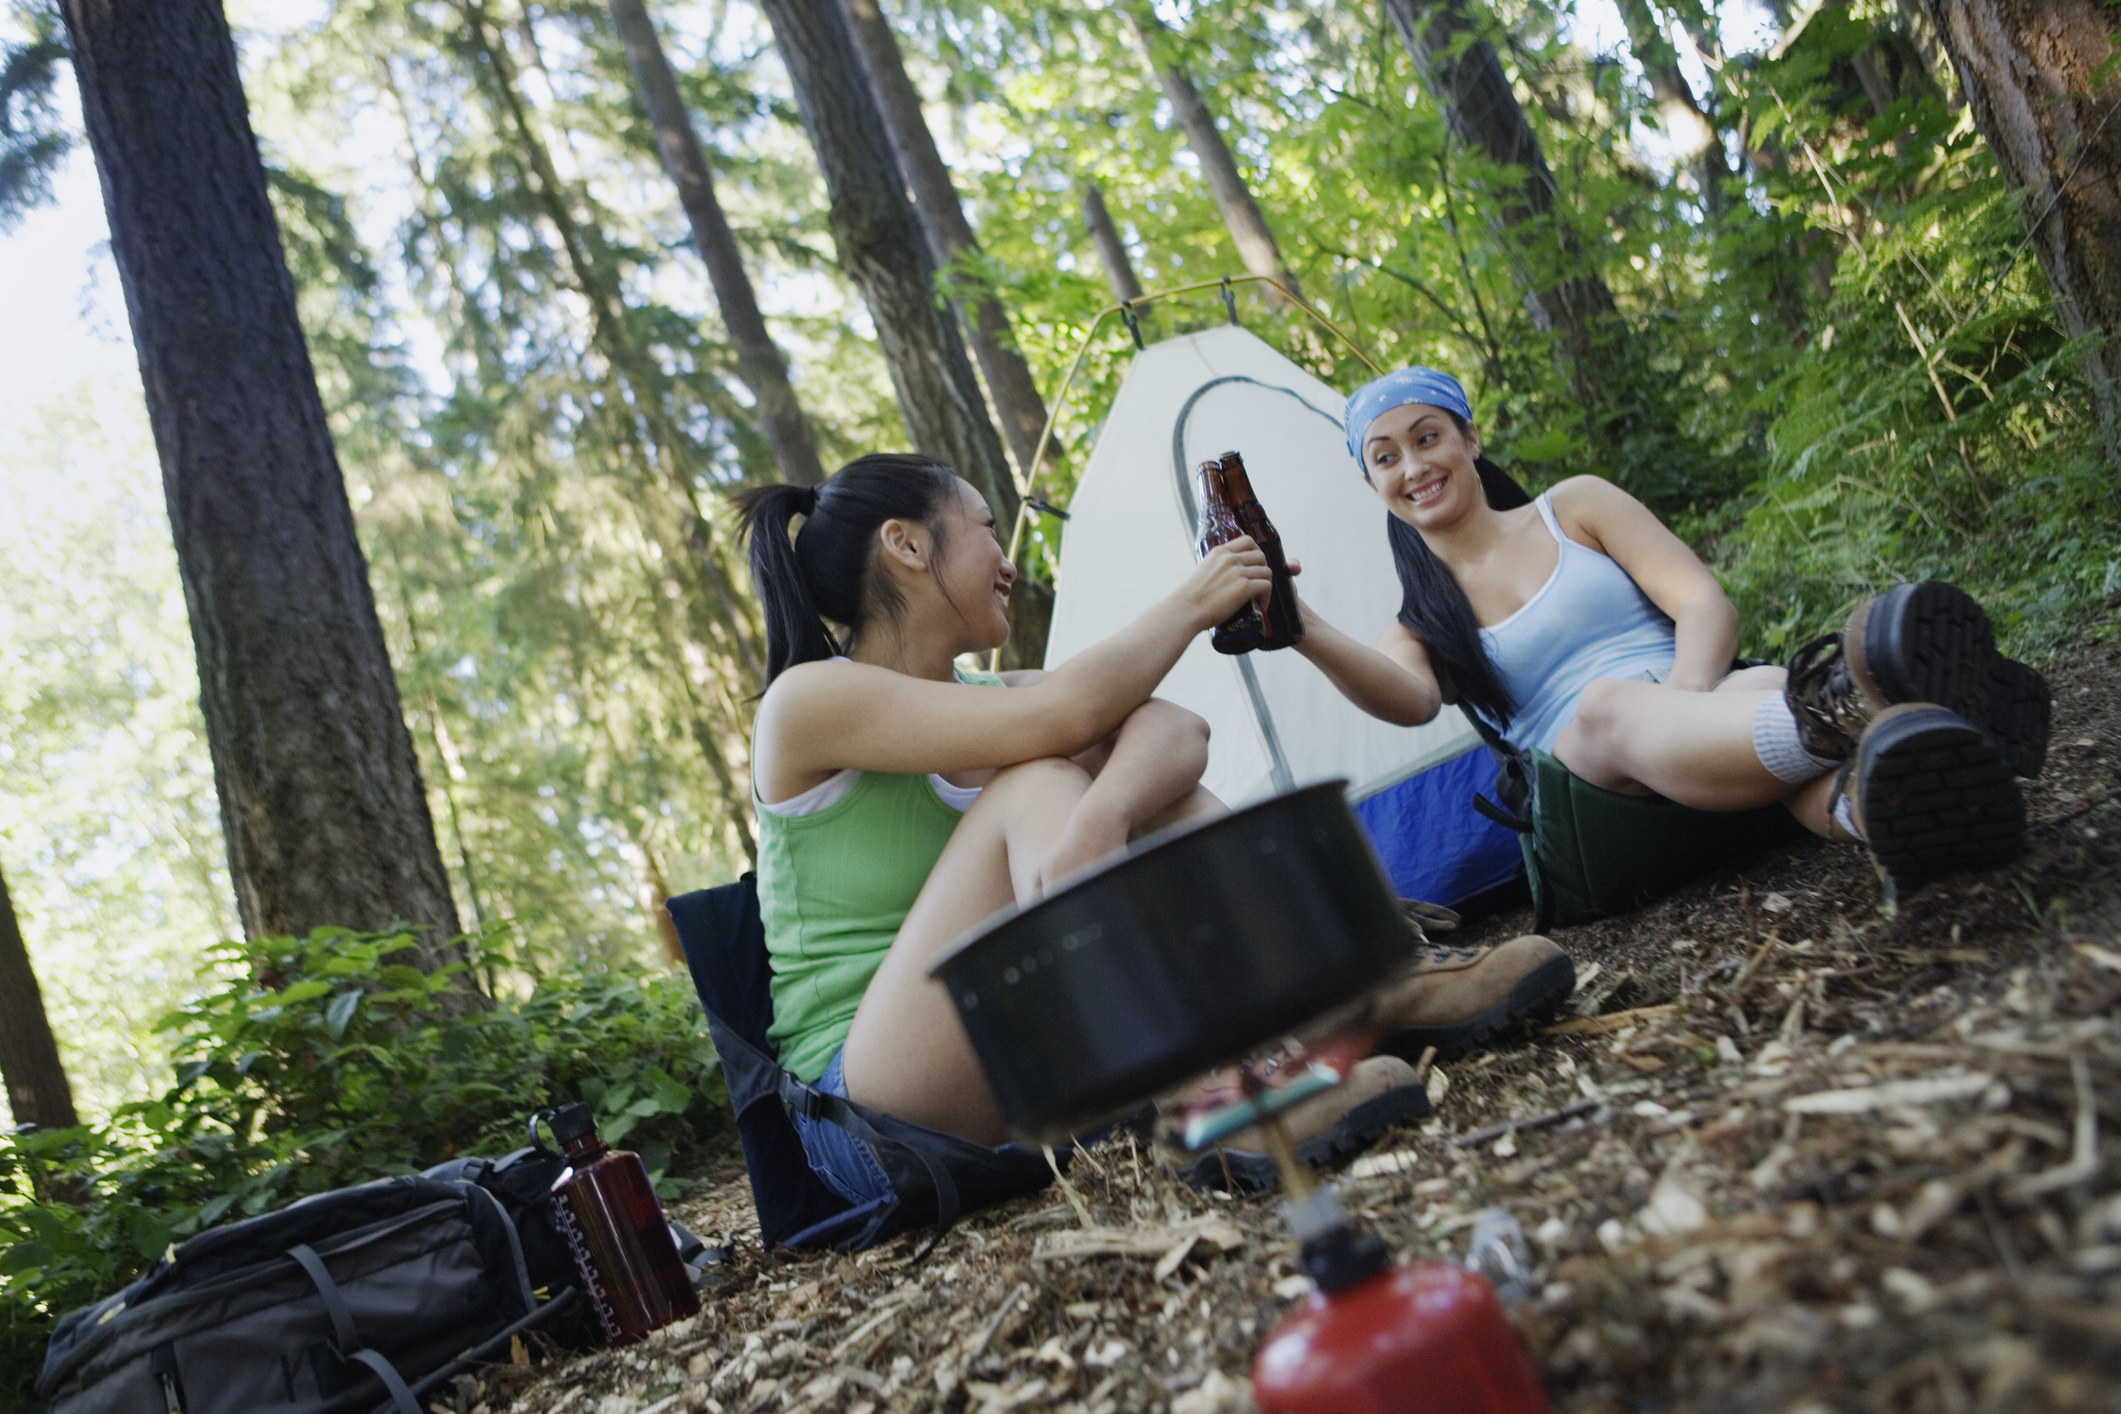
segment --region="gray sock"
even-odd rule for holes
[[[1780,781],[1794,785],[1812,780],[1834,768],[1838,763],[1817,757],[1806,751],[1800,742],[1797,723],[1784,699],[1776,696],[1765,699],[1756,711],[1752,734],[1753,749],[1764,768]]]

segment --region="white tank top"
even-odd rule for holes
[[[1626,679],[1669,672],[1675,654],[1673,625],[1618,564],[1607,555],[1571,540],[1560,526],[1547,492],[1534,503],[1558,547],[1557,565],[1545,584],[1512,615],[1481,630],[1481,641],[1517,707],[1503,736],[1520,748],[1547,750],[1573,717],[1584,685],[1595,678]]]

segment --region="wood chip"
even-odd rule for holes
[[[1785,1099],[1781,1108],[1790,1113],[1827,1115],[1865,1113],[1885,1108],[1967,1098],[1986,1090],[1995,1078],[1983,1072],[1887,1082],[1872,1086],[1814,1092]]]
[[[2098,965],[2121,973],[2121,954],[2092,943],[2079,941],[2072,944],[2075,951]]]
[[[1220,1217],[1207,1217],[1176,1225],[1148,1225],[1128,1228],[1094,1227],[1047,1234],[1038,1240],[1033,1255],[1034,1262],[1059,1261],[1108,1255],[1166,1257],[1180,1242],[1204,1241],[1226,1253],[1244,1246],[1244,1235],[1234,1224]]]
[[[1552,1035],[1578,1034],[1589,1035],[1609,1034],[1651,1021],[1677,1017],[1683,1009],[1678,1003],[1666,1003],[1565,1021],[1544,1028],[1543,1034]]]

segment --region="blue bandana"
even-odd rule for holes
[[[1361,465],[1361,440],[1371,422],[1388,410],[1416,403],[1439,407],[1471,423],[1473,414],[1461,384],[1450,375],[1426,366],[1413,366],[1381,376],[1356,391],[1347,401],[1344,418],[1347,449]]]

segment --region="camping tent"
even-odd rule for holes
[[[1388,547],[1383,512],[1345,450],[1341,421],[1344,397],[1241,328],[1229,325],[1166,340],[1138,353],[1113,401],[1068,509],[1046,664],[1050,668],[1113,633],[1178,584],[1193,564],[1197,517],[1194,466],[1233,447],[1242,452],[1256,490],[1302,573],[1299,583],[1307,606],[1361,642],[1374,642],[1397,610],[1401,594]],[[1452,903],[1506,881],[1520,864],[1515,836],[1474,812],[1470,796],[1488,787],[1494,770],[1470,725],[1453,709],[1420,728],[1395,727],[1359,712],[1295,651],[1219,656],[1203,635],[1191,645],[1157,692],[1207,718],[1212,730],[1206,787],[1233,806],[1321,778],[1345,777],[1353,805],[1402,895]]]

